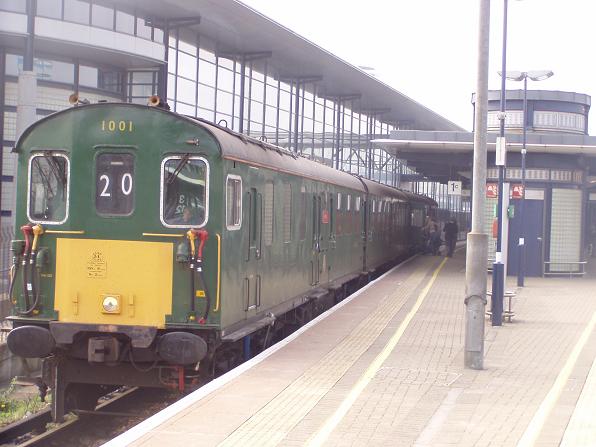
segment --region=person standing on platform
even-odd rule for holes
[[[422,229],[423,244],[424,248],[424,254],[426,254],[431,253],[430,242],[430,235],[432,226],[432,222],[431,217],[427,215],[425,219],[425,221],[424,225]]]
[[[449,219],[444,225],[443,230],[445,234],[445,239],[447,247],[447,257],[452,257],[454,252],[457,240],[457,236],[459,231],[457,223],[454,219]]]
[[[429,250],[432,255],[438,255],[441,244],[441,234],[440,227],[437,221],[433,217],[430,224],[429,243]]]

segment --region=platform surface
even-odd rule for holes
[[[484,371],[464,369],[465,308],[464,303],[464,251],[459,251],[453,259],[421,256],[393,270],[292,339],[235,372],[229,373],[105,445],[111,446],[329,446],[596,446],[596,280],[588,278],[528,278],[513,300],[513,322],[494,327],[485,319]],[[508,289],[515,289],[514,277]]]

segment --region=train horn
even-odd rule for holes
[[[91,102],[89,100],[84,98],[80,98],[78,91],[74,93],[70,94],[68,99],[69,103],[73,106],[88,104]]]
[[[162,108],[167,110],[171,110],[167,102],[163,101],[162,98],[157,95],[151,95],[148,100],[147,105],[151,107],[157,107]]]

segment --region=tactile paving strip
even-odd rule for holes
[[[346,338],[317,363],[310,368],[241,426],[218,446],[222,447],[251,446],[273,446],[278,445],[297,423],[305,417],[308,413],[342,377],[347,371],[371,345],[411,296],[418,291],[423,281],[430,273],[430,268],[436,265],[435,258],[427,258],[394,292],[384,298],[381,305],[358,325]]]

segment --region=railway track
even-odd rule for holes
[[[36,414],[10,425],[0,430],[0,445],[25,447],[36,446],[62,446],[69,445],[92,446],[101,444],[140,420],[149,416],[152,410],[157,411],[176,399],[165,396],[164,390],[153,390],[149,391],[132,388],[124,388],[110,394],[98,405],[94,411],[78,411],[61,424],[47,424],[51,422],[51,414],[49,409]],[[143,411],[138,410],[143,407]]]

